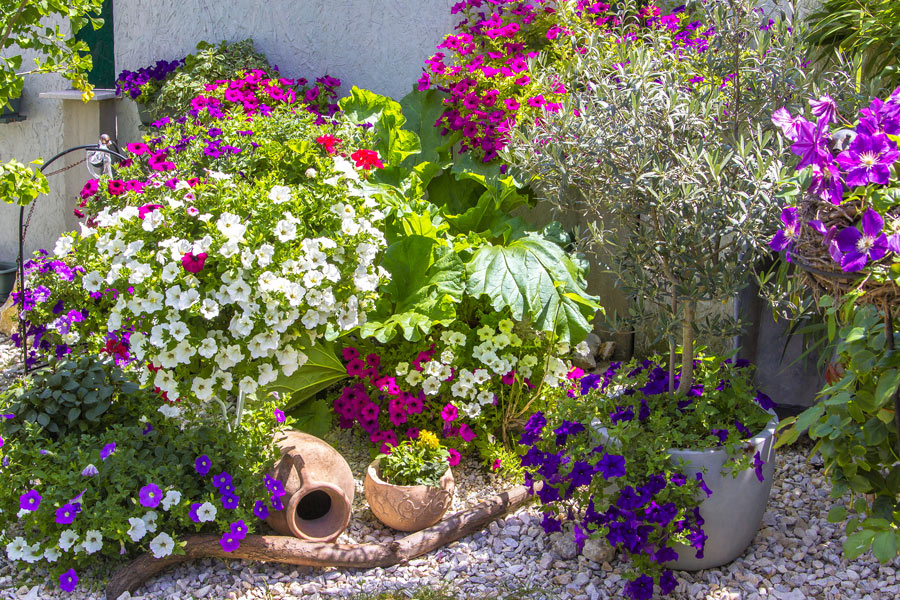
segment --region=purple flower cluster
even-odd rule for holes
[[[685,535],[701,559],[706,539],[699,510],[693,509],[691,518],[678,518],[679,510],[676,504],[666,499],[665,488],[685,486],[689,480],[683,475],[675,472],[671,477],[660,473],[649,475],[639,486],[621,485],[607,509],[597,511],[593,496],[589,497],[583,516],[577,519],[574,529],[576,545],[580,552],[590,534],[602,529],[608,542],[613,546],[622,548],[633,556],[643,555],[660,564],[677,559],[678,555],[670,545],[667,534],[660,535],[660,531],[672,527],[676,533]],[[526,474],[526,482],[532,494],[537,480],[542,482],[536,493],[544,505],[571,498],[577,488],[589,486],[597,476],[603,477],[604,482],[626,477],[626,457],[608,452],[600,444],[581,456],[569,457],[565,446],[571,436],[586,435],[587,429],[582,423],[564,421],[550,432],[545,432],[547,421],[543,413],[537,412],[530,417],[519,442],[528,448],[521,460],[521,465],[535,470]],[[641,575],[625,586],[625,593],[634,600],[651,598],[655,580],[647,575]],[[671,572],[663,569],[657,581],[661,592],[666,595],[674,589],[676,582]],[[563,523],[546,512],[541,524],[546,533],[561,531]],[[539,447],[545,433],[551,433],[558,452],[543,451]],[[697,484],[705,488],[701,477]]]
[[[141,87],[150,82],[162,82],[172,73],[184,64],[184,59],[171,61],[159,60],[155,65],[141,68],[136,71],[123,70],[117,77],[116,86],[116,94],[120,95],[124,93],[128,95],[134,100],[138,100],[142,93]]]
[[[791,151],[800,158],[796,170],[811,168],[812,178],[806,192],[813,198],[836,205],[866,197],[869,186],[891,186],[891,172],[900,157],[897,143],[888,136],[900,136],[900,88],[896,88],[886,100],[875,98],[867,108],[860,110],[855,125],[842,121],[833,99],[828,96],[809,101],[815,122],[781,108],[773,113],[772,121],[792,143]],[[821,235],[832,259],[839,264],[844,272],[856,272],[865,268],[867,264],[881,260],[890,252],[900,255],[900,232],[889,236],[884,231],[884,218],[875,209],[864,205],[860,222],[861,230],[854,225],[838,230],[835,226],[828,228],[819,220],[810,220],[804,223],[797,207],[786,207],[782,212],[782,227],[770,242],[771,249],[786,252],[789,260],[794,243],[800,236],[804,224]]]

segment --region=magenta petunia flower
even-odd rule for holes
[[[848,149],[837,156],[837,161],[840,166],[847,171],[846,182],[848,186],[857,186],[872,183],[886,185],[890,178],[890,167],[900,156],[896,146],[885,134],[868,135],[860,132],[853,140]]]
[[[458,414],[457,408],[452,403],[448,403],[441,411],[441,417],[444,421],[449,423],[453,421],[457,418]]]
[[[82,189],[80,193],[80,199],[86,199],[93,196],[98,191],[99,187],[98,180],[96,179],[89,179],[85,184]]]
[[[194,254],[192,251],[184,254],[181,260],[184,270],[194,274],[199,273],[203,268],[207,257],[207,253]]]
[[[147,144],[140,142],[136,143],[130,143],[126,145],[127,151],[135,155],[139,155],[148,154],[150,150]]]
[[[42,497],[35,489],[33,489],[21,495],[20,496],[20,509],[30,511],[35,511],[39,507]]]
[[[70,569],[59,576],[59,580],[60,588],[64,591],[70,593],[75,589],[79,579],[74,569]]]
[[[448,461],[449,466],[455,466],[459,464],[461,457],[460,453],[455,449],[449,447],[448,452],[449,452]]]
[[[882,217],[874,210],[868,209],[862,218],[862,233],[855,227],[848,227],[839,232],[835,237],[835,241],[840,252],[844,253],[841,262],[841,269],[846,272],[854,272],[863,269],[869,260],[876,261],[882,258],[888,252],[888,242],[887,237],[882,231],[884,223]]]
[[[274,416],[276,420],[277,423],[282,423],[286,420],[285,413],[280,409],[275,408],[277,409],[274,409]]]
[[[162,205],[156,204],[146,204],[138,207],[138,214],[140,219],[143,220],[147,214],[156,210],[162,208]]]
[[[161,489],[156,485],[151,483],[143,487],[139,490],[139,499],[142,506],[149,508],[155,508],[160,504],[163,495]]]

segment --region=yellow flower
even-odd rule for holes
[[[417,441],[420,445],[433,450],[437,450],[440,445],[439,441],[436,435],[426,430],[422,430],[419,434]]]

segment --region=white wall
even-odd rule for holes
[[[353,85],[398,98],[409,92],[421,72],[425,59],[433,53],[437,44],[457,24],[458,16],[449,14],[455,0],[272,0],[265,2],[250,0],[115,0],[116,70],[134,70],[160,59],[178,59],[194,51],[197,42],[237,41],[252,37],[258,50],[287,77],[305,77],[309,79],[327,74],[342,79],[344,93]],[[121,143],[139,138],[137,114],[133,103],[127,101],[120,104],[119,135]]]

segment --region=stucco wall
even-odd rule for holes
[[[340,78],[344,84],[343,91],[354,85],[398,98],[409,92],[422,69],[423,63],[446,33],[451,32],[458,18],[449,14],[453,0],[271,0],[265,3],[252,0],[213,1],[209,0],[115,0],[116,68],[133,70],[162,59],[172,60],[193,52],[198,41],[218,42],[252,38],[256,46],[285,76],[314,78],[325,74]],[[130,101],[120,105],[119,137],[124,143],[139,138],[136,109]]]

